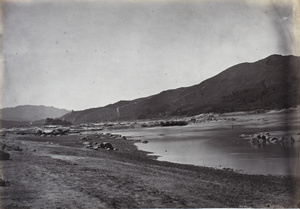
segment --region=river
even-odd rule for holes
[[[296,127],[298,127],[299,122],[279,112],[274,113],[253,115],[232,116],[233,120],[223,120],[200,123],[189,124],[184,126],[141,128],[122,130],[115,130],[114,133],[123,135],[129,137],[137,141],[136,145],[141,150],[147,151],[154,155],[158,156],[158,160],[185,164],[189,164],[219,168],[230,168],[243,173],[253,174],[294,175],[295,164],[299,163],[299,136]],[[265,146],[257,146],[249,144],[249,136],[258,133],[270,132],[271,136],[279,137],[291,133],[296,140],[294,144],[286,146],[279,144],[269,144]],[[149,143],[142,143],[141,140],[147,140]]]

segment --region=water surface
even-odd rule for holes
[[[163,127],[143,128],[124,130],[120,130],[113,132],[138,140],[148,140],[146,144],[139,142],[135,143],[139,149],[150,152],[154,155],[159,156],[157,160],[188,164],[221,168],[231,168],[245,173],[258,174],[268,174],[293,175],[294,171],[295,163],[299,162],[299,146],[300,142],[296,142],[291,146],[283,146],[279,144],[272,144],[262,147],[250,146],[248,135],[252,134],[268,132],[273,136],[279,137],[283,135],[292,134],[298,140],[299,136],[296,129],[291,125],[286,125],[288,122],[294,125],[300,121],[287,121],[286,116],[279,113],[272,113],[272,114],[241,116],[237,116],[235,121],[229,120],[190,124],[186,126],[172,127]]]

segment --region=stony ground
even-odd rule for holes
[[[295,207],[297,203],[294,198],[296,193],[296,184],[295,179],[288,177],[238,174],[230,170],[218,170],[210,168],[187,165],[183,165],[158,161],[147,156],[145,152],[138,151],[131,140],[118,139],[105,135],[92,135],[83,140],[81,135],[71,135],[56,137],[43,137],[31,135],[26,136],[8,135],[1,140],[7,144],[21,147],[22,151],[10,150],[11,160],[0,162],[2,176],[6,183],[6,187],[0,187],[1,196],[0,203],[2,208],[175,208],[212,207],[216,208],[225,207]],[[103,149],[95,150],[84,148],[83,141],[98,142],[108,141],[119,150],[111,151]]]

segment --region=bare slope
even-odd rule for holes
[[[196,85],[188,87],[165,91],[155,95],[130,101],[122,101],[108,106],[80,111],[75,111],[63,116],[63,118],[74,123],[97,122],[105,121],[124,120],[151,118],[156,118],[164,116],[186,115],[190,116],[205,112],[224,112],[259,109],[279,109],[289,107],[296,106],[299,98],[299,64],[300,58],[293,56],[272,55],[262,60],[252,63],[245,63],[239,64],[227,69],[219,74]]]

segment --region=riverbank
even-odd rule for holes
[[[160,207],[164,208],[221,207],[291,207],[296,206],[294,195],[296,191],[295,178],[283,176],[271,176],[239,174],[227,169],[219,170],[211,168],[157,161],[146,153],[137,149],[133,141],[118,137],[107,135],[91,135],[87,136],[77,135],[71,135],[52,137],[43,137],[31,135],[24,136],[8,134],[2,140],[9,146],[19,146],[23,151],[9,151],[12,160],[0,161],[3,178],[8,184],[4,187],[0,187],[1,193],[1,208],[132,208],[155,208]],[[84,142],[92,142],[99,143],[105,141],[110,143],[119,150],[111,151],[104,149],[95,150],[85,148]]]

